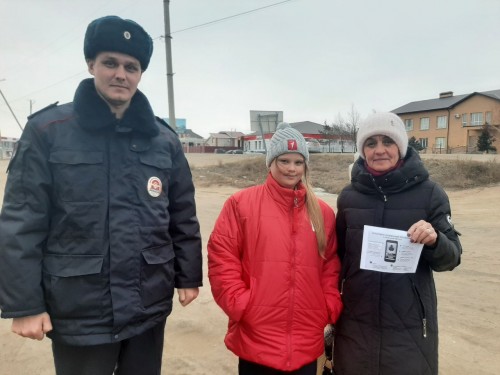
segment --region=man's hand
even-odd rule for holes
[[[50,316],[45,312],[38,315],[18,318],[14,318],[11,327],[11,331],[23,337],[40,340],[44,338],[45,334],[53,329],[52,326]]]
[[[187,288],[185,289],[177,289],[179,297],[179,302],[180,302],[182,306],[186,306],[195,299],[196,299],[199,293],[199,288]]]

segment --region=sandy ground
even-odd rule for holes
[[[461,240],[464,250],[461,266],[452,272],[436,274],[439,304],[440,334],[440,375],[459,375],[464,374],[487,375],[499,374],[500,369],[500,261],[497,253],[500,241],[500,208],[499,203],[500,185],[490,187],[449,193],[455,225],[462,234]],[[165,339],[164,360],[162,374],[177,375],[199,374],[216,375],[237,374],[237,360],[224,346],[223,339],[226,329],[227,319],[212,299],[205,268],[205,285],[201,290],[199,298],[190,305],[183,308],[176,301],[172,316],[168,318]],[[10,332],[10,320],[0,320],[0,375],[54,375],[49,339],[40,342],[20,338]],[[204,257],[206,261],[206,242],[223,203],[235,190],[234,188],[197,188],[196,198],[204,245]],[[226,160],[224,155],[189,155],[190,163],[195,167]],[[3,195],[6,161],[0,161],[0,199]],[[335,195],[321,197],[335,208]]]

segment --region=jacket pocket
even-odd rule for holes
[[[172,298],[174,291],[174,260],[175,256],[172,244],[166,244],[142,250],[141,275],[141,295],[143,306],[147,307],[159,301]]]
[[[139,158],[140,158],[141,163],[159,169],[163,170],[167,169],[171,169],[172,165],[171,157],[167,154],[155,153],[156,154],[148,153],[146,154],[141,154]]]
[[[103,153],[100,151],[88,151],[60,150],[51,152],[49,159],[52,167],[53,177],[55,182],[54,187],[57,197],[63,201],[76,202],[96,202],[103,201],[107,187],[107,177],[103,167]]]
[[[103,256],[99,255],[63,255],[49,254],[44,257],[43,264],[44,278],[44,285],[49,314],[59,318],[98,317],[102,316],[105,304],[110,299],[105,297],[107,289],[106,280],[101,274],[103,263]]]

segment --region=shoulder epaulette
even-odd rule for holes
[[[56,102],[51,104],[33,113],[27,117],[28,119],[28,120],[33,118],[39,114],[47,110],[57,106],[59,102],[58,101]]]
[[[155,116],[158,121],[163,125],[166,127],[175,134],[178,135],[175,129],[174,129],[163,119],[157,116]]]

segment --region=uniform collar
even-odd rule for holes
[[[75,93],[74,100],[74,107],[77,117],[79,125],[88,131],[95,131],[114,128],[118,132],[128,132],[133,131],[151,137],[157,136],[159,132],[152,109],[147,99],[144,94],[138,90],[132,98],[129,108],[126,110],[122,119],[118,120],[105,102],[98,94],[95,87],[93,78],[82,80]]]

